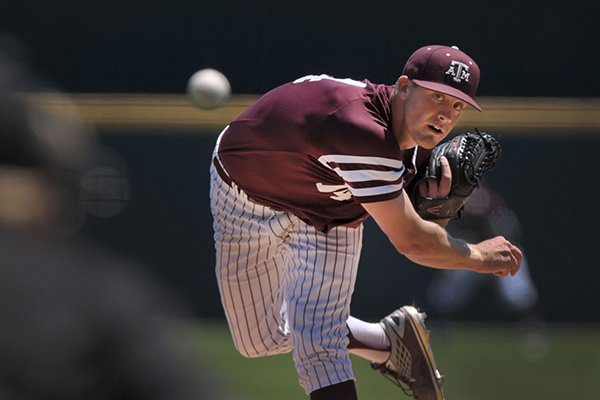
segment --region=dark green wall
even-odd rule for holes
[[[600,83],[597,72],[600,68],[600,37],[597,25],[600,3],[592,0],[576,0],[568,2],[486,1],[454,0],[450,1],[346,0],[288,2],[276,0],[259,1],[237,0],[121,0],[87,1],[57,0],[49,2],[28,0],[1,0],[0,30],[20,35],[30,45],[35,63],[44,74],[70,92],[182,92],[189,76],[201,67],[211,66],[222,70],[230,79],[235,93],[262,93],[277,84],[310,73],[324,73],[389,83],[395,80],[410,52],[423,45],[437,43],[457,45],[472,55],[483,69],[480,94],[490,96],[600,96]]]
[[[260,94],[277,84],[310,73],[324,73],[389,83],[396,79],[409,53],[422,45],[436,43],[460,46],[477,60],[482,70],[480,96],[506,96],[600,97],[600,37],[597,24],[598,1],[542,2],[508,1],[494,2],[454,1],[310,1],[297,2],[232,0],[56,1],[1,0],[0,31],[19,37],[27,48],[22,57],[30,59],[36,72],[66,92],[182,93],[188,78],[197,68],[218,67],[230,78],[235,93]],[[575,131],[559,136],[504,137],[505,157],[490,178],[521,217],[534,276],[539,283],[548,317],[558,320],[600,320],[598,293],[600,260],[596,248],[599,236],[597,155],[600,151],[600,136],[579,137]],[[201,316],[221,315],[212,270],[212,233],[208,207],[207,170],[215,132],[206,135],[172,132],[115,132],[102,132],[102,139],[125,157],[129,165],[132,199],[125,211],[111,219],[90,218],[85,232],[143,261],[160,276],[183,292]],[[378,316],[401,302],[423,302],[422,290],[433,271],[414,267],[395,254],[378,231],[368,224],[364,253],[354,307],[356,313]]]
[[[554,136],[548,139],[537,134],[522,138],[497,132],[505,150],[501,161],[488,177],[488,183],[504,195],[522,221],[524,232],[524,240],[533,276],[539,287],[546,315],[549,319],[564,321],[600,321],[597,293],[600,281],[600,256],[597,250],[599,215],[594,208],[599,199],[594,183],[597,179],[597,156],[600,152],[600,137]],[[160,132],[146,133],[126,131],[102,135],[103,142],[127,159],[132,195],[130,202],[124,211],[115,217],[106,219],[90,217],[84,231],[123,253],[140,259],[159,277],[183,294],[200,316],[221,316],[219,298],[213,272],[214,257],[211,220],[208,199],[208,167],[216,132],[196,135]],[[376,318],[384,311],[402,303],[428,304],[423,290],[437,271],[415,266],[396,253],[383,235],[372,223],[368,221],[353,308],[358,315]],[[472,306],[464,316],[479,319],[501,319],[506,316],[484,292],[481,302]]]

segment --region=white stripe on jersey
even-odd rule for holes
[[[402,182],[398,183],[405,171],[405,167],[403,162],[399,160],[380,157],[337,155],[322,155],[319,160],[322,164],[335,171],[345,182],[352,183],[375,181],[389,182],[389,184],[383,184],[371,187],[358,188],[347,185],[353,196],[358,197],[366,197],[386,194],[401,190],[403,186]],[[352,164],[371,165],[375,168],[385,167],[391,170],[363,169],[343,169],[338,166],[340,164]]]
[[[348,187],[353,196],[358,197],[364,197],[382,195],[394,192],[399,191],[403,188],[403,184],[399,184],[395,185],[391,185],[379,186],[367,188],[356,188]]]
[[[365,82],[359,81],[349,78],[342,79],[333,77],[325,74],[319,75],[309,75],[299,78],[291,83],[296,84],[302,83],[307,81],[310,82],[317,82],[323,80],[329,80],[334,81],[345,84],[362,88],[364,88],[368,85]]]
[[[381,171],[365,169],[359,170],[342,170],[336,167],[334,170],[339,175],[347,182],[361,182],[372,181],[376,180],[379,181],[395,182],[399,180],[404,172],[404,167],[400,170],[390,171]]]
[[[320,156],[318,160],[325,165],[331,168],[327,163],[331,162],[343,164],[365,164],[377,166],[385,166],[391,168],[399,169],[403,169],[404,165],[402,161],[395,159],[386,158],[382,157],[370,156],[357,156],[343,155],[332,154]]]

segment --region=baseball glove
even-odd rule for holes
[[[478,186],[483,174],[489,170],[493,169],[501,153],[501,147],[497,140],[490,135],[475,129],[475,133],[467,133],[458,135],[450,140],[440,144],[433,149],[423,177],[413,186],[411,198],[414,206],[419,215],[425,220],[435,220],[451,218],[458,219],[463,208],[474,189]],[[450,194],[444,198],[434,199],[420,196],[418,192],[418,183],[423,180],[440,179],[440,156],[445,156],[449,163],[452,175]]]

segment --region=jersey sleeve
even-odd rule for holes
[[[409,176],[414,172],[413,166],[414,162],[413,156],[416,152],[402,152],[399,147],[394,135],[388,128],[388,123],[378,119],[376,114],[369,112],[369,108],[359,101],[350,103],[327,118],[312,136],[319,154],[317,158],[320,163],[337,174],[352,196],[355,202],[361,203],[382,201],[397,197],[401,194]]]
[[[406,170],[404,163],[399,160],[384,157],[334,154],[327,154],[319,157],[319,162],[336,172],[344,182],[356,202],[372,202],[385,200],[399,196],[403,188],[404,182],[403,176]]]

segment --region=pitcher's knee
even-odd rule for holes
[[[287,340],[278,343],[274,342],[269,346],[263,343],[262,342],[260,346],[256,344],[250,345],[248,343],[244,343],[234,342],[234,346],[239,354],[246,358],[256,358],[280,354],[288,353],[292,351],[291,341]]]
[[[238,353],[245,358],[251,359],[252,358],[257,358],[263,356],[263,354],[255,349],[251,348],[248,348],[248,347],[238,343],[234,343],[234,346]]]

